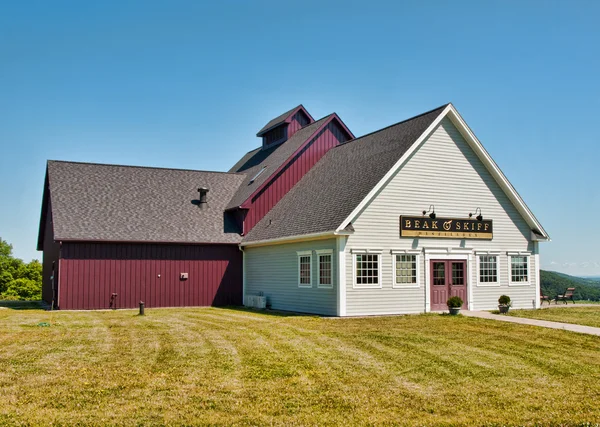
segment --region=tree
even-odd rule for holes
[[[11,258],[12,256],[12,251],[13,247],[7,242],[0,238],[0,258]]]
[[[12,245],[0,238],[0,299],[4,298],[29,300],[34,299],[41,299],[42,277],[42,265],[38,260],[33,260],[29,263],[25,263],[20,259],[12,257]]]

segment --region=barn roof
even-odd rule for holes
[[[300,129],[285,142],[274,147],[265,149],[258,148],[249,152],[245,155],[228,172],[244,173],[246,177],[234,196],[228,204],[227,209],[237,208],[241,205],[265,182],[302,146],[315,134],[317,130],[329,120],[336,116],[331,114]],[[257,176],[257,173],[263,169],[265,168],[264,172]]]
[[[440,114],[447,105],[436,109],[340,145],[330,150],[306,174],[245,237],[243,243],[332,231],[336,230],[367,195]]]
[[[302,110],[312,121],[312,117],[310,115],[303,106],[304,105],[300,104],[292,109],[269,121],[257,134],[258,137],[262,136],[266,132],[282,124],[292,116],[299,110]]]
[[[239,243],[241,238],[233,223],[224,213],[225,207],[245,178],[243,174],[174,169],[55,161],[48,161],[44,200],[50,197],[55,240],[102,241],[197,243]],[[208,188],[208,208],[200,209],[197,205],[199,186]],[[38,246],[43,245],[43,228],[41,223]],[[42,211],[42,224],[46,215]]]

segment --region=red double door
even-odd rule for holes
[[[432,311],[447,310],[447,299],[452,296],[459,296],[463,301],[463,309],[467,309],[467,276],[467,263],[463,260],[430,260],[430,307]]]

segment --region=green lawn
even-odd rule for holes
[[[586,307],[570,307],[566,306],[560,307],[545,308],[541,310],[510,310],[508,315],[519,317],[569,323],[591,326],[596,327],[600,327],[600,305],[596,306]]]
[[[41,424],[150,425],[173,424],[317,425],[398,424],[421,425],[475,425],[546,424],[566,425],[600,421],[600,340],[593,336],[461,316],[429,315],[343,319],[273,315],[233,309],[148,309],[145,317],[136,316],[136,311],[54,312],[0,308],[0,424]]]

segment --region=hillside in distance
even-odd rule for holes
[[[557,295],[562,294],[570,287],[575,287],[574,299],[579,300],[600,301],[600,279],[584,278],[572,276],[562,273],[540,270],[541,280],[541,288],[543,293],[553,298]]]

